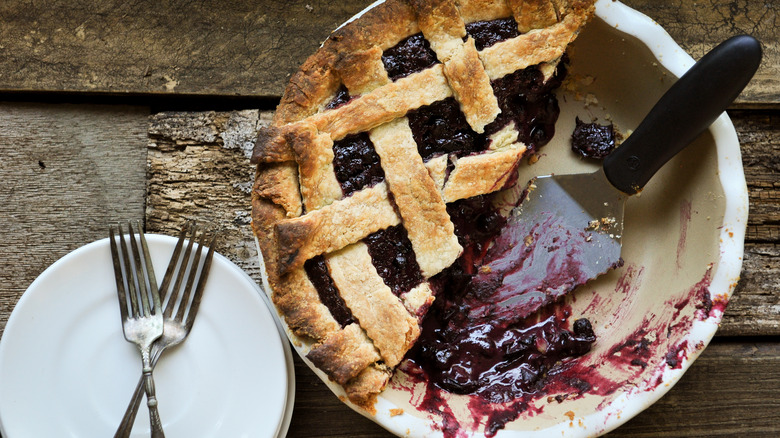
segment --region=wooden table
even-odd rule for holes
[[[172,234],[187,217],[218,221],[230,232],[220,251],[258,279],[256,252],[249,230],[249,191],[253,170],[248,161],[256,126],[267,122],[291,73],[338,24],[367,5],[369,0],[251,1],[236,0],[103,2],[6,0],[0,4],[0,289],[0,335],[17,300],[37,275],[67,252],[105,236],[107,223],[132,219],[144,220],[148,231]],[[729,111],[740,138],[751,204],[742,277],[714,341],[667,396],[609,436],[779,436],[780,432],[780,186],[780,44],[778,40],[779,1],[754,2],[626,0],[627,4],[654,18],[696,59],[727,36],[747,32],[761,39],[766,56],[757,76]],[[296,404],[289,436],[387,436],[383,429],[348,409],[296,358]]]

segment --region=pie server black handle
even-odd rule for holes
[[[664,164],[694,140],[718,118],[741,92],[756,72],[762,57],[762,50],[759,41],[749,35],[739,35],[724,41],[704,56],[678,80],[671,87],[660,99],[633,133],[604,160],[603,167],[608,180],[618,189],[630,195],[637,193]]]

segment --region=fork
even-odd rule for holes
[[[164,334],[154,342],[152,349],[151,367],[155,366],[161,355],[168,347],[181,343],[189,334],[196,318],[211,265],[217,233],[212,234],[199,276],[197,276],[202,251],[207,240],[207,233],[199,228],[196,223],[188,221],[179,233],[178,240],[159,290],[161,299],[166,304],[163,316]],[[121,423],[113,437],[117,438],[129,438],[143,395],[144,378],[140,378]],[[199,231],[201,236],[196,251],[192,251]],[[188,243],[182,256],[181,252],[186,238]],[[197,284],[192,295],[192,291],[197,277]],[[187,278],[182,290],[185,274]]]
[[[113,227],[109,227],[111,251],[114,267],[120,311],[123,323],[123,330],[126,340],[136,344],[140,351],[143,365],[143,379],[146,392],[153,438],[165,438],[159,415],[151,363],[151,347],[153,342],[163,334],[163,317],[161,302],[145,238],[139,223],[138,232],[143,251],[139,251],[131,223],[128,223],[128,232],[132,254],[131,259],[120,224],[118,231],[120,245],[116,243]]]

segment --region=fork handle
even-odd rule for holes
[[[132,431],[139,408],[145,394],[145,375],[142,374],[139,379],[121,422],[115,433],[114,438],[129,438]],[[165,346],[161,347],[156,343],[154,343],[151,350],[151,368],[155,367],[162,353],[165,349]]]
[[[144,379],[144,385],[146,390],[147,400],[147,404],[150,416],[151,434],[152,438],[164,438],[164,434],[157,406],[158,405],[155,392],[154,381],[151,366],[145,366],[143,371]]]
[[[149,350],[146,350],[143,355],[143,370],[144,386],[146,391],[148,411],[150,416],[151,434],[151,438],[164,438],[164,434],[158,410],[153,373],[153,367]]]

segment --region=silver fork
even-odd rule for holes
[[[132,259],[128,251],[121,225],[119,225],[119,246],[116,242],[113,227],[110,227],[110,244],[113,262],[124,335],[127,341],[135,343],[140,350],[143,366],[143,379],[146,392],[153,438],[165,438],[158,411],[151,362],[151,347],[153,342],[163,334],[163,317],[160,298],[145,238],[139,224],[138,230],[142,251],[139,250],[133,231],[132,224],[128,223],[128,230]]]
[[[162,336],[156,340],[152,347],[151,367],[155,366],[161,355],[168,347],[181,343],[189,334],[196,318],[211,265],[217,233],[212,234],[202,266],[198,272],[202,251],[208,239],[206,232],[202,230],[193,222],[187,222],[179,233],[178,240],[159,290],[161,300],[165,303],[163,318],[164,330]],[[129,438],[143,395],[144,378],[141,378],[138,383],[121,423],[115,434],[115,438]],[[193,249],[198,233],[200,233],[200,240],[195,251]],[[182,256],[185,239],[189,242]],[[193,286],[197,282],[193,293]],[[184,284],[185,274],[187,278]]]

